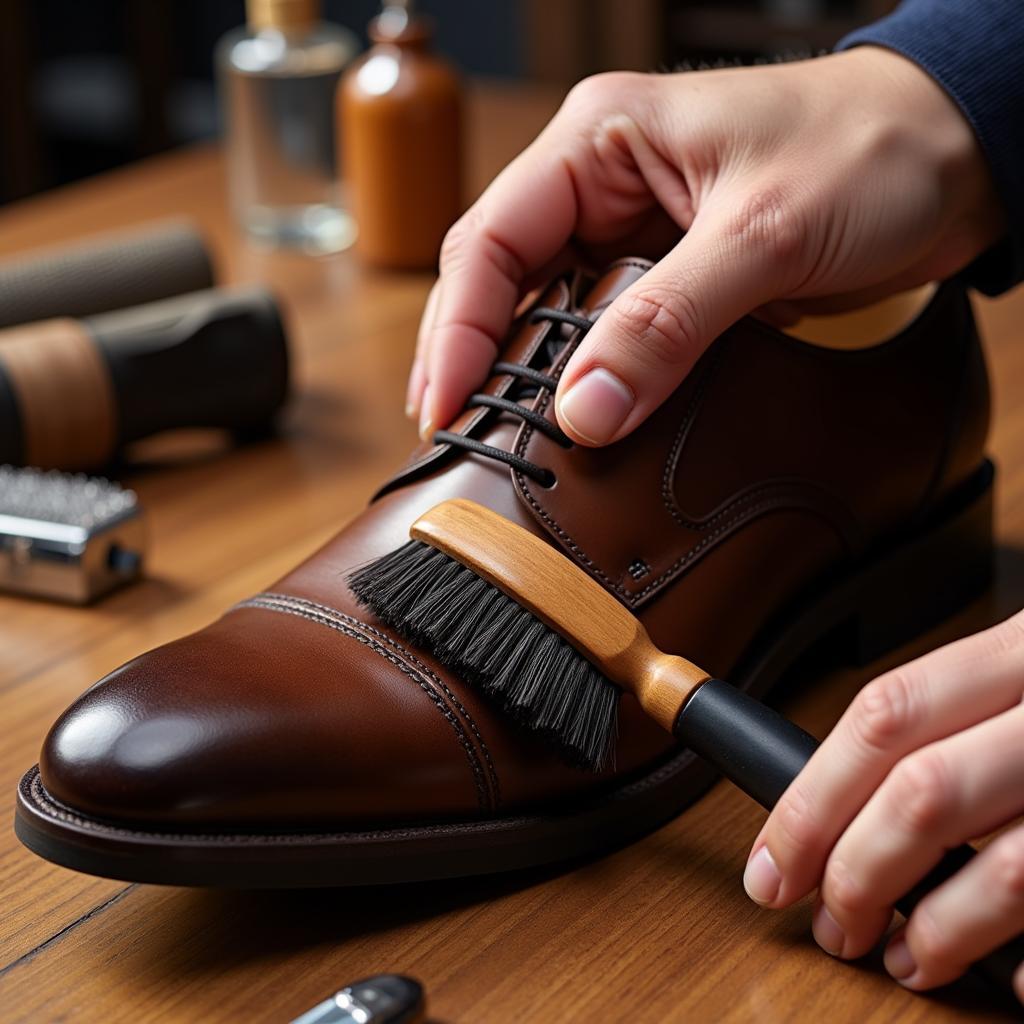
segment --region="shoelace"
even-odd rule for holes
[[[518,417],[564,448],[573,448],[573,442],[560,428],[539,413],[520,404],[516,399],[532,397],[542,388],[554,392],[557,386],[557,379],[523,364],[497,361],[492,366],[490,375],[503,374],[517,378],[521,383],[513,399],[475,392],[466,403],[466,408],[487,407]],[[447,430],[437,430],[432,437],[435,444],[447,444],[502,463],[529,477],[544,487],[552,487],[557,479],[552,471],[514,453]],[[592,322],[584,317],[548,307],[539,307],[531,313],[531,322],[561,323],[577,328],[584,334],[591,328]],[[558,353],[548,348],[552,363]]]

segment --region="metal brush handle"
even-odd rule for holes
[[[817,749],[818,741],[778,713],[727,683],[712,679],[699,686],[678,715],[673,731],[678,740],[710,763],[769,811]],[[971,846],[965,844],[947,852],[939,863],[895,905],[907,918],[923,897],[960,871],[977,853]],[[974,964],[973,970],[1004,992],[1013,992],[1012,976],[1024,961],[1024,939],[1024,934],[1008,942]]]

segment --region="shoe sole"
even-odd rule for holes
[[[356,832],[238,832],[215,834],[153,831],[90,818],[55,800],[42,785],[37,765],[24,775],[19,787],[14,830],[23,844],[43,858],[80,872],[127,881],[186,886],[278,888],[388,884],[504,872],[599,854],[636,840],[677,816],[717,780],[717,773],[685,749],[651,769],[588,798],[533,814],[469,822],[453,822]],[[994,469],[987,461],[933,519],[912,536],[889,546],[854,572],[819,589],[800,609],[768,623],[731,682],[758,697],[766,693],[807,648],[836,629],[851,625],[849,653],[856,664],[864,664],[924,632],[986,591],[992,578],[992,497]]]

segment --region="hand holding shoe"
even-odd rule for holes
[[[537,140],[503,172],[445,238],[440,277],[428,300],[408,389],[407,413],[418,418],[423,439],[449,424],[487,373],[519,299],[532,285],[586,255],[598,262],[625,252],[661,257],[654,269],[614,301],[563,372],[556,402],[559,426],[580,445],[603,445],[629,434],[677,387],[705,348],[729,325],[754,309],[776,324],[792,323],[801,314],[856,307],[925,282],[953,275],[998,239],[1004,229],[1002,211],[971,127],[946,93],[918,66],[890,51],[868,46],[814,60],[776,66],[665,75],[605,74],[581,81]]]

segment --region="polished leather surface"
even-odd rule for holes
[[[984,366],[966,296],[955,284],[946,284],[914,323],[890,342],[843,353],[799,342],[748,318],[725,333],[665,405],[632,436],[607,449],[562,448],[528,425],[486,409],[468,410],[452,428],[514,451],[555,472],[558,482],[548,489],[498,463],[445,446],[422,445],[361,516],[291,574],[201,632],[134,659],[91,689],[55,723],[40,758],[43,783],[57,799],[87,814],[168,829],[315,826],[331,830],[513,815],[606,786],[609,779],[568,768],[455,677],[358,609],[343,580],[350,568],[401,544],[414,517],[443,499],[460,495],[481,502],[552,542],[640,615],[656,643],[726,678],[771,617],[825,578],[857,563],[893,535],[913,530],[980,463],[988,421],[988,392]],[[592,317],[646,270],[642,261],[624,260],[593,284],[580,275],[555,282],[540,301]],[[622,703],[616,777],[650,771],[672,744],[627,696]],[[516,323],[501,358],[546,367],[546,324]],[[495,376],[485,390],[500,395],[515,387],[511,377]],[[531,404],[553,420],[549,394],[542,390]],[[557,374],[579,338],[572,332],[552,371]]]

